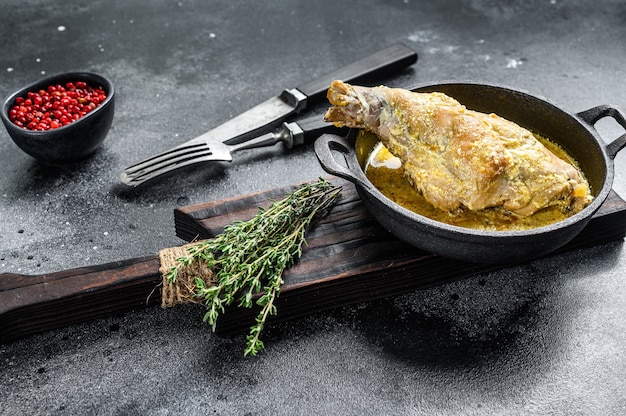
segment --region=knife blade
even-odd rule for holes
[[[120,180],[127,185],[136,186],[133,182],[128,179],[132,177],[132,172],[140,170],[151,162],[171,152],[187,146],[205,142],[209,140],[216,140],[229,144],[237,144],[250,139],[277,127],[281,123],[289,117],[299,113],[310,105],[321,102],[324,98],[328,87],[333,80],[338,79],[348,82],[354,82],[366,77],[377,77],[391,74],[417,62],[417,53],[402,43],[397,43],[319,78],[291,89],[286,89],[280,95],[271,98],[209,131],[174,148],[145,160],[126,169],[120,176]]]

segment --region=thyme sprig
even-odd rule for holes
[[[216,274],[216,284],[207,284],[200,277],[195,277],[196,295],[206,306],[204,321],[210,323],[214,332],[218,317],[225,312],[225,307],[237,302],[238,307],[252,308],[255,303],[261,308],[246,338],[245,356],[249,355],[254,356],[265,348],[260,335],[268,317],[277,313],[275,302],[280,293],[283,271],[292,265],[302,254],[303,245],[306,244],[305,234],[314,218],[326,215],[342,189],[320,178],[317,182],[302,185],[294,191],[287,194],[283,200],[273,202],[268,209],[259,208],[259,212],[249,221],[237,221],[225,227],[222,233],[211,239],[198,242],[188,248],[188,255],[179,258],[166,275],[168,283],[174,283],[181,268],[189,265],[193,262],[202,262]],[[254,303],[255,295],[261,293]]]

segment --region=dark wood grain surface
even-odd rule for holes
[[[328,216],[320,220],[308,234],[307,245],[299,262],[285,272],[283,285],[277,305],[279,312],[274,321],[291,319],[311,313],[344,305],[376,299],[434,286],[505,267],[507,265],[485,265],[446,259],[417,249],[397,239],[381,227],[367,211],[352,183],[333,177],[333,182],[343,186],[341,198]],[[296,185],[289,187],[227,200],[189,206],[175,210],[176,234],[187,241],[215,236],[226,225],[234,221],[252,217],[260,206],[265,207],[288,191],[295,189]],[[573,240],[557,252],[587,247],[623,238],[626,234],[626,203],[613,191],[584,230]],[[257,311],[234,307],[219,319],[217,333],[232,333],[244,330],[250,326]]]
[[[45,331],[146,307],[160,303],[160,291],[155,289],[161,281],[159,270],[159,260],[156,255],[143,258],[132,259],[93,266],[77,268],[55,273],[32,276],[13,274],[0,274],[0,342],[5,342],[38,332]]]
[[[352,184],[333,177],[332,182],[343,186],[340,199],[329,215],[319,220],[308,234],[307,245],[299,262],[285,272],[281,295],[277,303],[279,313],[271,321],[294,319],[312,313],[350,304],[387,297],[457,280],[507,266],[477,264],[446,259],[417,249],[397,239],[381,227],[368,213]],[[157,255],[33,276],[0,274],[0,341],[4,342],[35,333],[159,304],[160,296],[158,286],[161,280]],[[186,241],[211,237],[221,232],[224,226],[238,220],[246,220],[255,215],[260,207],[265,207],[297,187],[293,185],[253,194],[179,208],[174,211],[176,234]],[[579,236],[558,251],[588,247],[623,238],[626,234],[626,203],[613,191]],[[237,333],[248,328],[257,312],[253,309],[231,308],[218,321],[217,332],[221,334]]]

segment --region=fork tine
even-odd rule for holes
[[[202,162],[213,161],[212,154],[202,155],[197,154],[186,159],[181,159],[168,165],[162,166],[157,170],[153,169],[148,171],[144,171],[139,174],[127,174],[123,171],[120,175],[120,180],[127,185],[136,186],[169,172],[183,167]]]
[[[129,176],[136,177],[140,177],[154,172],[158,172],[165,168],[172,166],[176,166],[182,162],[193,159],[212,155],[212,151],[209,149],[202,149],[201,151],[197,151],[175,154],[170,157],[162,159],[156,163],[151,164],[140,169],[137,169],[129,173]]]
[[[174,170],[200,162],[223,160],[221,161],[227,161],[232,160],[226,146],[224,146],[226,151],[219,146],[216,150],[204,143],[172,149],[139,164],[130,167],[120,174],[120,180],[124,183],[131,186],[135,186],[161,175]]]
[[[292,140],[291,131],[288,127],[284,127],[280,132],[271,132],[245,141],[239,144],[232,145],[216,140],[209,140],[190,142],[176,147],[143,161],[124,170],[119,176],[121,182],[130,186],[137,186],[147,181],[163,174],[195,163],[213,161],[232,161],[232,152],[251,148],[271,146],[280,141]]]
[[[124,171],[128,173],[132,173],[146,169],[148,169],[155,165],[162,163],[179,156],[200,151],[208,148],[205,142],[199,142],[201,143],[185,144],[187,145],[178,146],[156,155],[139,163],[129,167]]]

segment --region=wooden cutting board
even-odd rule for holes
[[[319,221],[307,236],[308,243],[299,262],[285,272],[282,291],[277,303],[278,315],[272,318],[272,322],[298,318],[307,314],[341,306],[395,295],[453,281],[505,267],[501,265],[485,265],[449,260],[414,248],[398,240],[378,225],[365,208],[352,184],[337,178],[329,178],[333,183],[342,185],[343,189],[340,199],[329,215]],[[161,281],[158,256],[145,257],[33,276],[0,273],[0,343],[35,333],[160,304],[158,285]],[[247,220],[257,213],[259,207],[267,207],[273,200],[282,199],[286,192],[296,189],[292,186],[213,202],[182,207],[174,211],[176,234],[185,241],[211,237],[222,231],[224,226],[238,220]],[[626,234],[626,202],[612,191],[608,198],[581,233],[558,252],[591,246],[624,238]],[[231,308],[218,320],[217,333],[225,334],[247,331],[258,311],[251,309]],[[200,308],[198,319],[204,314]]]
[[[337,204],[326,218],[321,219],[307,235],[308,244],[299,262],[285,272],[283,285],[277,307],[279,312],[274,321],[292,319],[314,312],[360,302],[396,295],[445,283],[505,267],[505,265],[485,265],[446,259],[415,248],[397,239],[378,224],[367,211],[352,183],[338,178],[330,178],[333,183],[342,185],[342,194]],[[258,206],[268,207],[270,200],[280,199],[288,191],[295,189],[296,185],[288,187],[236,198],[184,207],[175,210],[176,235],[187,241],[211,237],[220,232],[224,226],[236,220],[251,218],[257,211]],[[623,238],[626,234],[626,204],[614,191],[580,234],[558,252],[591,246]],[[218,320],[217,333],[233,333],[246,330],[251,324],[258,311],[240,308],[232,308]]]

